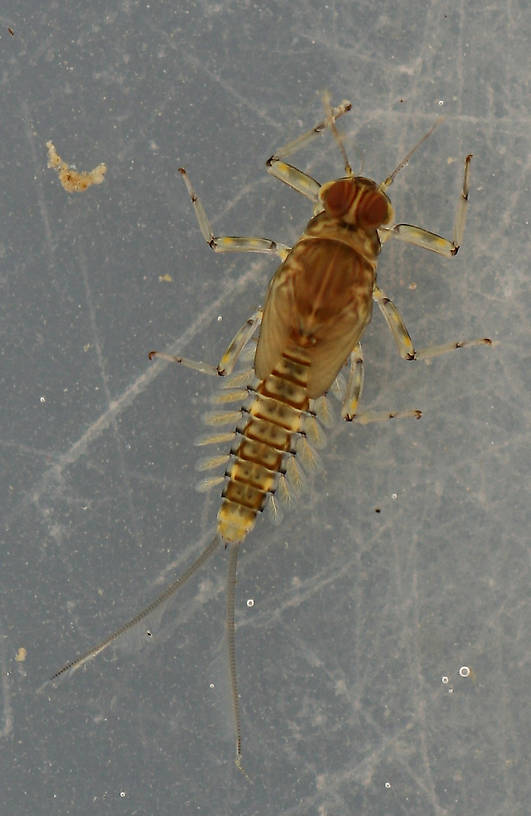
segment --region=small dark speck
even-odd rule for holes
[[[375,509],[375,513],[381,513],[381,508],[377,507]]]

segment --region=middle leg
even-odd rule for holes
[[[460,348],[477,345],[492,345],[492,341],[488,338],[478,338],[471,340],[463,340],[455,341],[444,344],[431,346],[416,350],[412,340],[401,315],[397,307],[383,292],[378,286],[374,284],[373,293],[373,298],[379,307],[393,336],[400,355],[403,359],[410,360],[429,359]]]
[[[366,424],[400,418],[421,418],[422,412],[417,409],[411,409],[403,411],[365,411],[358,413],[357,408],[363,388],[364,375],[363,370],[363,357],[361,344],[357,343],[350,355],[349,370],[341,413],[344,420],[361,424]]]
[[[205,374],[216,376],[226,376],[231,374],[240,356],[260,324],[262,319],[262,311],[260,307],[243,325],[235,335],[216,366],[202,361],[196,361],[177,355],[171,355],[163,352],[151,351],[148,356],[150,360],[157,358],[182,365]]]

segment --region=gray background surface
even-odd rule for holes
[[[1,112],[1,231],[2,559],[0,611],[2,806],[8,814],[316,814],[323,816],[529,813],[529,500],[526,493],[529,388],[529,13],[525,3],[321,2],[262,3],[7,2],[0,16]],[[190,562],[211,535],[219,498],[196,493],[195,439],[217,382],[188,371],[147,362],[149,349],[173,349],[215,362],[236,329],[261,301],[275,262],[259,256],[215,256],[204,245],[176,167],[185,163],[218,232],[265,235],[291,244],[310,215],[309,203],[266,175],[262,165],[273,149],[318,120],[324,88],[335,101],[350,97],[354,110],[341,121],[353,165],[381,180],[442,112],[448,118],[401,173],[390,192],[398,218],[450,235],[464,154],[473,151],[471,205],[463,249],[454,261],[393,242],[384,247],[378,280],[400,307],[418,345],[487,334],[499,342],[491,349],[472,349],[418,365],[402,362],[378,312],[366,334],[366,408],[422,408],[424,419],[366,427],[334,426],[323,454],[324,470],[311,476],[306,494],[277,528],[263,518],[241,549],[237,603],[238,645],[245,761],[252,785],[235,770],[223,629],[226,555],[221,551],[149,626],[153,636],[145,644],[145,627],[57,687],[36,691],[55,669],[132,615]],[[106,182],[82,194],[67,195],[46,165],[46,139],[81,170],[108,163]],[[341,160],[328,134],[295,159],[322,181],[341,174]]]

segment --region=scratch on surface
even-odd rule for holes
[[[418,652],[418,640],[414,636],[413,641],[414,645],[411,663],[415,667],[419,688],[416,710],[417,714],[416,720],[419,726],[419,745],[420,753],[424,765],[425,789],[430,798],[434,813],[444,814],[448,811],[439,804],[433,777],[430,758],[426,738],[427,729],[426,714],[426,700],[423,689],[421,663]],[[418,583],[418,571],[415,563],[412,570],[411,583],[412,611],[414,623],[414,631],[418,632],[420,628],[420,621],[418,613],[419,602]],[[416,540],[412,543],[412,547],[416,549]]]
[[[198,59],[192,55],[190,51],[183,52],[179,49],[179,58],[185,60],[197,70],[202,70],[209,78],[229,95],[238,101],[239,104],[250,110],[266,123],[276,125],[277,127],[278,123],[276,119],[267,115],[262,108],[257,105],[256,100],[249,101],[246,97],[237,92],[233,86],[216,72],[209,69],[202,60]],[[156,31],[157,37],[165,39],[167,45],[174,51],[178,51],[178,46],[174,41],[170,35],[156,27],[151,26]]]
[[[55,250],[50,221],[44,195],[43,194],[39,171],[40,168],[35,141],[35,129],[33,125],[30,109],[26,101],[22,101],[21,105],[23,113],[23,119],[25,126],[26,134],[30,147],[35,176],[37,180],[37,200],[39,209],[44,227],[49,264],[53,267],[55,260]]]
[[[58,455],[54,464],[45,470],[35,484],[33,488],[29,489],[9,517],[10,519],[24,511],[28,503],[38,504],[41,497],[50,485],[60,483],[64,469],[75,463],[87,450],[90,445],[102,435],[122,412],[128,408],[135,400],[167,366],[167,362],[155,362],[115,399],[110,401],[107,408],[66,451]],[[237,291],[244,289],[249,282],[256,280],[264,265],[264,260],[259,260],[251,264],[246,272],[239,277],[232,286],[226,287],[221,295],[207,307],[165,351],[170,355],[182,350],[219,312],[224,303],[232,298]]]
[[[99,370],[107,403],[110,407],[112,403],[111,392],[109,388],[107,369],[105,362],[102,344],[100,339],[93,298],[90,282],[89,268],[85,254],[82,250],[78,250],[78,260],[85,292],[85,298],[87,305],[92,335],[94,343]],[[137,543],[140,544],[140,536],[137,515],[134,508],[134,502],[131,490],[131,482],[125,459],[122,438],[117,425],[115,415],[111,420],[114,437],[116,441],[120,468],[125,485],[125,494],[128,507],[130,521]]]
[[[364,731],[369,725],[379,737],[381,741],[373,750],[368,752],[360,762],[353,766],[347,763],[343,769],[331,774],[323,774],[323,789],[327,791],[333,790],[351,782],[356,779],[366,786],[371,785],[377,766],[382,763],[384,756],[398,745],[405,735],[410,735],[415,723],[410,721],[401,726],[390,735],[382,728],[380,723],[372,716],[367,709],[359,705],[363,692],[354,696],[349,693],[350,681],[340,669],[342,683],[342,687],[348,690],[343,696],[352,704],[352,712],[364,721]],[[409,762],[405,761],[398,750],[391,754],[393,761],[396,761],[427,796],[432,796],[432,791],[414,771]],[[293,643],[295,648],[307,658],[308,652],[313,652],[307,641],[304,641],[289,629],[286,634]],[[313,662],[319,662],[320,671],[325,672],[335,687],[337,687],[337,665],[335,673],[329,670],[326,663],[319,660],[318,655],[314,655],[312,661],[307,661],[311,666]],[[447,810],[434,804],[434,813],[446,814]]]
[[[2,700],[2,716],[3,722],[0,731],[0,737],[5,738],[13,731],[14,718],[11,703],[9,681],[9,675],[7,663],[5,644],[7,637],[5,634],[0,637],[0,664],[1,678]]]

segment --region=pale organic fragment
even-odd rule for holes
[[[84,191],[94,184],[101,184],[104,180],[105,175],[107,168],[103,162],[90,171],[84,172],[80,172],[62,160],[58,154],[52,141],[50,139],[46,144],[48,151],[48,167],[56,170],[63,188],[68,192],[75,192]]]

